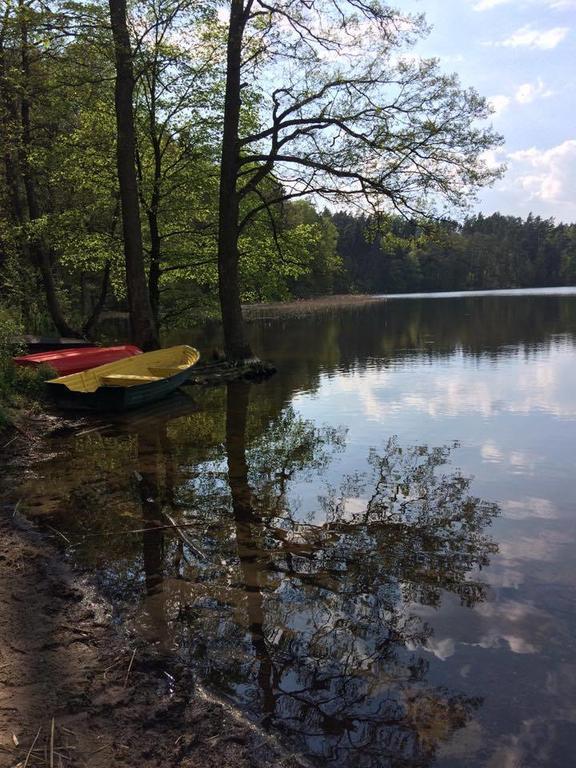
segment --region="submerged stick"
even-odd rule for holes
[[[206,556],[182,530],[180,530],[181,526],[179,526],[171,516],[164,510],[162,511],[166,518],[170,521],[171,525],[178,533],[182,539],[192,550],[197,556],[204,560],[208,560]]]
[[[125,678],[123,687],[126,688],[131,669],[132,669],[133,662],[136,654],[136,649],[134,649]]]
[[[4,450],[6,448],[17,439],[18,435],[16,435],[2,446],[2,450]]]
[[[105,680],[107,677],[107,672],[109,671],[119,664],[123,657],[123,655],[117,657],[115,661],[110,665],[103,670],[103,675]]]
[[[101,537],[102,536],[124,536],[128,534],[132,534],[157,531],[159,530],[178,529],[189,527],[195,527],[199,524],[195,523],[177,523],[162,525],[157,525],[150,527],[132,529],[128,529],[120,531],[105,531],[91,534],[87,534],[83,537],[84,539]]]
[[[106,744],[88,754],[91,756],[92,756],[106,749],[108,749],[113,745],[109,744]]]
[[[53,768],[54,764],[54,736],[55,722],[53,717],[51,722],[50,743],[50,763],[49,761],[50,768]]]
[[[27,768],[30,757],[33,751],[40,734],[42,727],[40,726],[36,735],[27,753],[25,760],[23,764],[23,768]]]
[[[54,527],[50,525],[47,523],[45,523],[46,527],[55,533],[59,536],[71,546],[73,546],[72,543],[69,538],[64,535],[64,534]]]

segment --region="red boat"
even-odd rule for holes
[[[21,356],[13,358],[16,364],[26,366],[33,366],[48,365],[62,376],[79,372],[136,355],[141,354],[142,350],[132,344],[112,347],[103,347],[62,349]]]

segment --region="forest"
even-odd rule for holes
[[[460,221],[447,220],[431,225],[412,220],[390,219],[380,223],[375,219],[339,212],[329,217],[336,228],[336,256],[339,262],[329,289],[337,292],[394,293],[543,287],[573,285],[576,281],[576,225],[559,223],[531,215],[525,219],[496,213],[489,216],[479,214]],[[324,287],[319,281],[312,290],[320,291]]]
[[[485,222],[469,221],[463,227],[446,222],[447,211],[465,210],[477,189],[494,181],[503,171],[486,164],[483,154],[503,141],[488,123],[491,110],[484,98],[441,69],[438,60],[419,58],[410,51],[427,32],[425,18],[360,0],[304,4],[232,0],[229,9],[195,0],[72,1],[2,0],[0,22],[0,279],[3,316],[28,331],[54,331],[63,336],[95,338],[103,312],[129,312],[131,340],[147,350],[156,347],[164,329],[188,325],[209,313],[221,315],[228,359],[247,359],[251,354],[242,327],[242,304],[339,292],[418,290],[424,288],[488,286],[571,279],[571,231],[543,222],[522,224],[496,218],[514,240],[517,227],[539,243],[528,275]],[[554,241],[554,255],[541,254],[541,238]],[[499,240],[499,254],[492,253],[493,236]]]
[[[435,59],[402,58],[426,32],[424,19],[356,0],[341,4],[231,3],[229,20],[219,5],[188,0],[117,0],[89,2],[3,0],[0,22],[0,310],[3,338],[10,339],[22,330],[96,339],[101,318],[117,312],[129,316],[131,340],[148,350],[157,347],[163,331],[196,323],[206,317],[222,317],[227,357],[232,360],[252,356],[243,331],[242,304],[351,293],[393,293],[570,285],[576,281],[576,225],[545,219],[469,213],[476,190],[495,181],[504,170],[486,166],[483,153],[503,141],[491,127],[477,127],[490,118],[490,108],[479,94],[462,86],[456,76],[442,73]]]

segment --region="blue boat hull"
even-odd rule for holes
[[[83,392],[70,390],[65,385],[54,382],[47,382],[49,392],[57,405],[63,408],[107,412],[121,412],[134,409],[154,402],[164,398],[184,384],[189,379],[193,372],[193,366],[174,375],[153,382],[126,387],[117,387],[103,386],[92,392]]]

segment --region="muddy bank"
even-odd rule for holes
[[[134,638],[129,627],[112,624],[112,606],[104,601],[86,577],[81,577],[68,566],[61,551],[23,517],[4,492],[0,509],[0,768],[43,766],[99,766],[209,768],[213,766],[296,766],[296,761],[234,708],[212,696],[195,681],[192,673],[174,658],[163,657]],[[73,429],[78,425],[46,417],[26,426],[0,456],[5,480],[13,470],[26,471],[26,465],[41,448],[40,438],[45,431]]]

